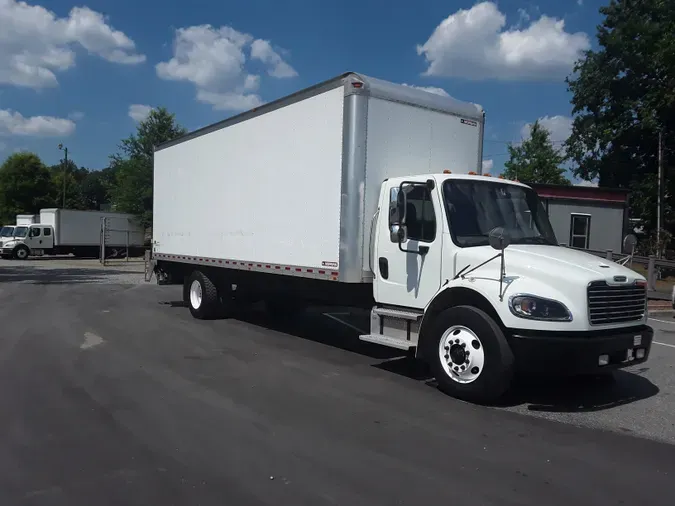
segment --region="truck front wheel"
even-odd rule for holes
[[[218,293],[216,286],[205,274],[200,271],[194,271],[185,281],[184,294],[186,297],[192,316],[198,319],[210,319],[218,315],[220,307]]]
[[[512,382],[514,367],[514,357],[501,329],[495,321],[485,312],[472,306],[456,306],[443,311],[436,319],[431,330],[427,357],[440,389],[451,396],[471,402],[482,403],[494,402],[508,390]]]
[[[18,259],[19,260],[24,260],[28,258],[30,251],[25,245],[21,245],[16,248],[15,249],[13,253],[14,258]]]

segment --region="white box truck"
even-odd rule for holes
[[[634,271],[598,257],[558,245],[545,210],[536,193],[526,185],[481,174],[484,113],[480,106],[352,73],[346,74],[156,147],[154,155],[154,209],[153,244],[148,264],[160,284],[182,284],[184,297],[194,318],[202,319],[225,313],[235,305],[262,300],[278,315],[290,314],[310,303],[368,307],[371,311],[370,331],[360,339],[407,351],[428,362],[441,388],[453,396],[477,402],[493,401],[506,391],[516,370],[562,374],[596,374],[647,361],[654,331],[647,325],[646,280]]]
[[[106,251],[114,249],[128,249],[130,256],[142,254],[144,241],[144,230],[137,224],[133,215],[123,213],[61,209],[41,209],[37,222],[31,224],[17,225],[10,240],[2,240],[0,251],[3,257],[24,259],[31,255],[35,256],[48,255],[64,255],[71,254],[82,257],[88,256],[95,257],[99,255],[102,242],[101,238],[104,228],[102,219],[106,220],[106,232],[105,243]]]
[[[35,223],[39,223],[39,214],[16,214],[16,224],[21,226],[30,225]]]

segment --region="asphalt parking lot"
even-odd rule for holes
[[[672,479],[675,468],[675,410],[673,368],[675,361],[675,320],[670,313],[655,315],[656,340],[650,361],[638,368],[617,373],[615,382],[544,382],[518,384],[502,407],[478,407],[443,396],[423,373],[393,351],[358,341],[356,329],[367,324],[360,314],[311,310],[298,321],[274,325],[255,309],[233,320],[195,321],[180,302],[180,288],[144,284],[138,265],[102,268],[92,261],[42,260],[35,262],[0,261],[0,419],[0,504],[17,505],[220,505],[421,504],[442,501],[483,505],[534,504],[671,504]]]

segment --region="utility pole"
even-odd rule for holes
[[[68,163],[68,148],[63,146],[63,144],[59,144],[58,147],[61,151],[62,148],[64,151],[64,160],[63,181],[62,204],[62,208],[65,209],[66,205],[66,179]]]

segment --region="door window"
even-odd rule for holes
[[[426,186],[414,185],[409,186],[404,186],[403,190],[406,194],[407,199],[406,220],[408,239],[417,241],[430,242],[434,241],[436,233],[436,217],[430,191]],[[397,219],[395,208],[390,207],[391,211],[389,218],[389,222],[390,230],[393,230]],[[396,202],[398,197],[399,187],[391,188],[390,199],[390,204]]]
[[[39,237],[40,235],[40,228],[35,227],[30,229],[29,237]]]

